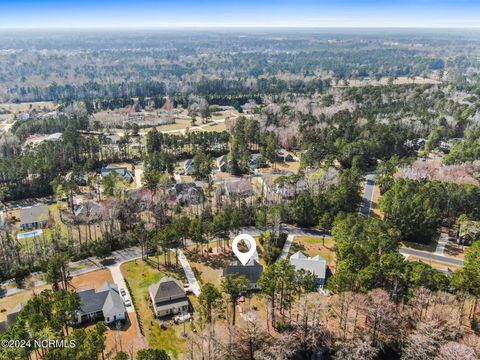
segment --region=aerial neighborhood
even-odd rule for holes
[[[0,359],[57,360],[166,360],[171,359],[234,360],[367,359],[435,360],[480,358],[480,34],[476,32],[405,29],[374,30],[316,29],[149,30],[100,30],[96,31],[0,31],[0,345]],[[221,9],[198,9],[198,17],[207,12],[230,19]],[[298,2],[291,12],[298,7],[315,13],[317,6]],[[175,3],[162,12],[176,18]],[[147,14],[151,6],[140,0],[138,7]],[[125,19],[135,18],[139,9],[132,9]],[[123,11],[126,5],[121,1],[113,11]],[[278,2],[278,11],[291,2]]]

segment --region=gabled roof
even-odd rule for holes
[[[74,212],[76,218],[80,217],[85,219],[85,220],[97,218],[100,212],[100,206],[101,205],[96,202],[92,201],[87,201],[89,202],[82,202],[75,207]]]
[[[20,210],[20,220],[21,224],[29,224],[37,222],[43,222],[48,220],[49,215],[48,204],[36,204],[31,206],[22,208]]]
[[[109,289],[104,291],[107,293],[102,309],[104,316],[106,317],[110,314],[116,314],[120,312],[124,312],[125,310],[124,304],[118,292],[118,288],[115,284],[113,288],[109,283],[104,283],[108,285]]]
[[[243,196],[249,196],[253,194],[253,188],[249,180],[243,179],[239,179],[241,180],[228,181],[224,182],[224,185],[227,192],[232,195]]]
[[[290,264],[294,266],[297,270],[299,269],[303,269],[311,272],[319,278],[321,279],[325,279],[326,273],[326,261],[321,255],[317,255],[313,257],[309,257],[300,251],[298,251],[290,257]]]
[[[125,307],[118,291],[118,286],[107,282],[106,282],[99,288],[98,293],[93,289],[78,292],[80,299],[80,314],[84,314],[93,313],[101,311],[105,314],[125,312]]]
[[[155,303],[169,300],[173,297],[186,296],[186,293],[181,282],[178,280],[171,277],[163,277],[158,283],[151,285],[148,289],[150,296],[154,299]]]
[[[247,264],[243,265],[238,261],[236,261],[229,265],[224,269],[223,276],[225,277],[231,274],[243,275],[253,284],[257,283],[263,271],[263,266],[254,259],[250,259]]]
[[[7,312],[7,316],[10,315],[14,314],[18,314],[23,308],[24,306],[25,308],[26,303],[20,302],[21,303],[17,303],[17,305],[11,310]]]
[[[113,172],[116,172],[126,180],[130,182],[131,181],[133,180],[133,176],[130,172],[126,167],[102,167],[101,172],[101,176],[103,177],[108,175]]]

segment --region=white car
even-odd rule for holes
[[[123,296],[123,298],[126,294],[126,292],[124,288],[121,288],[120,291],[121,296]]]

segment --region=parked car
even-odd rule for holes
[[[121,288],[120,291],[120,293],[122,297],[126,296],[126,292],[124,288]]]
[[[125,306],[129,307],[132,306],[131,300],[127,298],[125,298],[124,302]]]

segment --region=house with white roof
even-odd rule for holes
[[[294,266],[296,270],[302,269],[308,271],[312,272],[317,278],[319,285],[325,285],[326,271],[327,266],[326,261],[322,256],[318,255],[313,257],[309,257],[300,251],[298,251],[290,257],[290,264]]]

